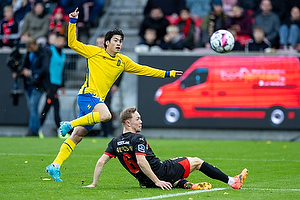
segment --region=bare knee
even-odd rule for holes
[[[188,157],[189,163],[190,161],[191,172],[195,170],[199,170],[201,167],[204,161],[201,159],[197,157]]]
[[[101,122],[105,122],[109,121],[112,117],[112,116],[110,112],[106,112],[102,114],[102,117],[100,113],[100,120]]]

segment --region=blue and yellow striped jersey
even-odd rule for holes
[[[87,64],[86,79],[78,94],[89,93],[93,93],[97,95],[104,101],[106,96],[110,89],[113,84],[120,75],[121,73],[126,72],[138,75],[142,75],[147,76],[163,78],[166,76],[166,71],[157,69],[147,66],[138,64],[134,62],[126,56],[119,53],[114,57],[110,55],[103,49],[96,46],[90,45],[86,45],[78,41],[76,37],[76,23],[69,23],[68,36],[68,43],[69,47],[82,56],[86,58]]]

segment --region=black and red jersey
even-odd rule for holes
[[[140,169],[137,163],[136,156],[134,155],[145,155],[148,162],[151,167],[153,172],[157,175],[163,173],[163,171],[161,163],[162,163],[160,159],[156,157],[148,143],[143,135],[127,132],[111,140],[105,152],[105,154],[111,157],[117,157],[126,170],[139,180],[149,179]]]

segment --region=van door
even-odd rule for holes
[[[203,115],[197,112],[196,107],[206,107],[211,104],[212,97],[211,90],[211,86],[209,83],[209,69],[206,67],[201,67],[194,69],[185,79],[181,81],[180,87],[182,90],[182,95],[178,98],[182,98],[182,107],[184,115],[187,118],[201,117]]]

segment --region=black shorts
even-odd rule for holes
[[[155,172],[156,176],[161,180],[169,182],[173,184],[177,181],[188,177],[190,173],[190,164],[187,158],[185,157],[177,157],[179,158],[175,158],[163,161],[162,163],[161,170],[160,170],[157,172]],[[140,185],[142,186],[146,186],[147,188],[158,187],[151,181],[140,181]]]

